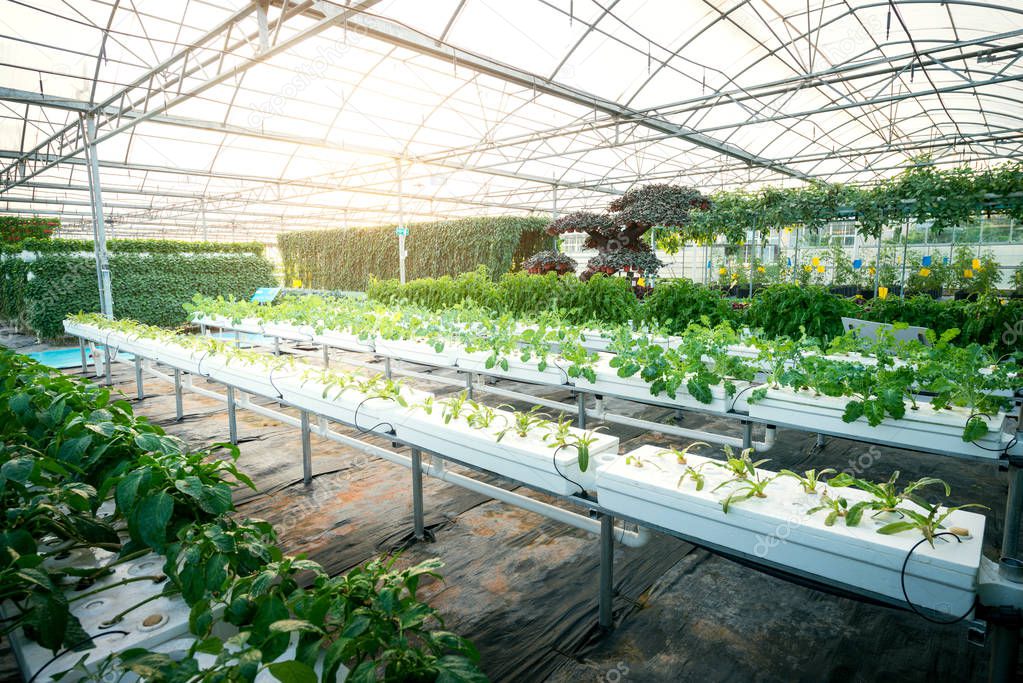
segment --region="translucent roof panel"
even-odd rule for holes
[[[909,0],[808,3],[803,0],[523,0],[511,4],[485,0],[392,0],[251,4],[238,0],[82,0],[20,0],[6,4],[0,24],[0,212],[55,215],[85,231],[92,219],[85,149],[86,117],[94,119],[105,217],[114,233],[271,239],[280,230],[376,224],[484,214],[595,210],[637,183],[682,182],[710,191],[740,186],[795,185],[815,179],[863,184],[897,173],[919,154],[930,154],[938,164],[988,165],[1019,156],[1023,138],[1023,52],[1023,3]]]

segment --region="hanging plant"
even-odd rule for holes
[[[569,273],[574,273],[577,265],[575,261],[566,255],[561,253],[549,250],[538,252],[524,261],[522,265],[523,269],[532,274],[544,274],[550,272],[554,272],[559,275],[563,275]]]

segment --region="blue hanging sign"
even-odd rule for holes
[[[272,303],[281,290],[281,287],[263,287],[257,289],[251,300],[252,303]]]
[[[788,259],[787,257],[787,266],[790,267],[792,266],[792,260],[790,256]]]
[[[854,269],[858,270],[862,267],[863,263],[861,259],[855,259],[852,264]]]
[[[922,257],[922,264],[925,268],[930,266],[932,262],[932,257],[929,255],[927,255]]]
[[[949,257],[943,257],[943,262],[946,266],[949,262]]]
[[[712,263],[709,259],[707,262],[707,269],[711,269],[712,267]]]
[[[396,228],[395,232],[397,236],[408,236],[410,233],[408,227],[400,226]]]

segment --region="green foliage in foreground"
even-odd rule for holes
[[[234,487],[254,485],[237,467],[238,448],[225,443],[195,452],[133,412],[130,404],[104,389],[76,380],[8,351],[0,349],[0,497],[5,513],[0,520],[0,597],[10,605],[0,636],[21,628],[25,635],[57,654],[70,647],[89,650],[96,624],[82,624],[71,611],[78,599],[108,590],[131,590],[129,582],[156,580],[153,576],[133,576],[118,583],[93,585],[114,567],[154,551],[164,556],[167,581],[160,595],[179,596],[191,607],[190,631],[197,639],[182,660],[136,647],[100,662],[98,672],[75,666],[86,680],[112,680],[128,670],[148,681],[252,681],[264,670],[280,681],[330,681],[341,664],[351,669],[350,681],[485,681],[477,666],[478,654],[469,642],[445,630],[437,611],[416,598],[423,577],[439,578],[435,559],[401,570],[392,560],[375,560],[344,575],[330,578],[316,562],[284,555],[277,547],[275,531],[264,521],[238,518],[231,498]],[[44,562],[73,548],[99,548],[114,553],[101,567],[55,566]],[[299,643],[294,659],[272,662],[283,655],[294,634]],[[325,666],[319,679],[312,668],[321,657]],[[102,503],[113,500],[114,512],[101,511]],[[226,626],[238,635],[222,638]],[[144,599],[121,616],[149,602]]]

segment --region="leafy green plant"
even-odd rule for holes
[[[914,529],[919,531],[933,548],[937,534],[944,528],[943,522],[955,511],[967,508],[988,508],[979,504],[968,504],[959,506],[944,508],[924,502],[922,506],[926,511],[926,515],[908,508],[899,508],[898,512],[906,518],[902,520],[889,523],[879,528],[878,533],[889,535]]]
[[[726,461],[719,465],[731,473],[732,477],[715,487],[715,491],[725,486],[733,486],[721,502],[723,512],[727,513],[732,504],[752,498],[766,498],[766,487],[778,476],[764,477],[756,468],[767,460],[752,461],[750,456],[754,449],[744,449],[738,458],[734,457],[730,447],[725,445]]]
[[[849,517],[850,507],[846,498],[842,497],[832,497],[826,492],[820,496],[820,504],[807,510],[807,515],[812,515],[823,510],[829,511],[824,521],[826,526],[833,526],[839,518],[845,518],[847,526],[857,526],[861,516]]]
[[[547,422],[548,416],[544,413],[540,412],[542,406],[535,406],[527,411],[514,411],[513,416],[512,423],[497,433],[497,441],[501,441],[507,433],[512,432],[520,438],[525,438],[535,428],[539,427]]]
[[[677,464],[688,465],[687,460],[690,450],[701,447],[710,447],[709,443],[696,441],[687,445],[684,448],[680,449],[674,447],[659,453],[659,455],[672,455],[675,457]]]
[[[793,478],[799,483],[805,493],[810,494],[814,494],[818,493],[818,485],[823,483],[822,477],[836,473],[835,468],[824,468],[819,471],[815,469],[806,470],[803,475],[787,469],[780,470],[779,475]]]
[[[939,478],[925,477],[908,483],[900,490],[896,483],[900,476],[900,471],[894,471],[886,482],[876,483],[853,477],[846,473],[841,473],[830,480],[829,485],[836,488],[850,486],[857,488],[870,494],[873,499],[855,503],[849,510],[846,521],[851,527],[857,524],[864,511],[873,511],[875,517],[881,514],[902,514],[900,507],[903,501],[909,500],[925,508],[930,505],[916,493],[924,488],[941,484],[947,497],[951,492],[949,485]]]

